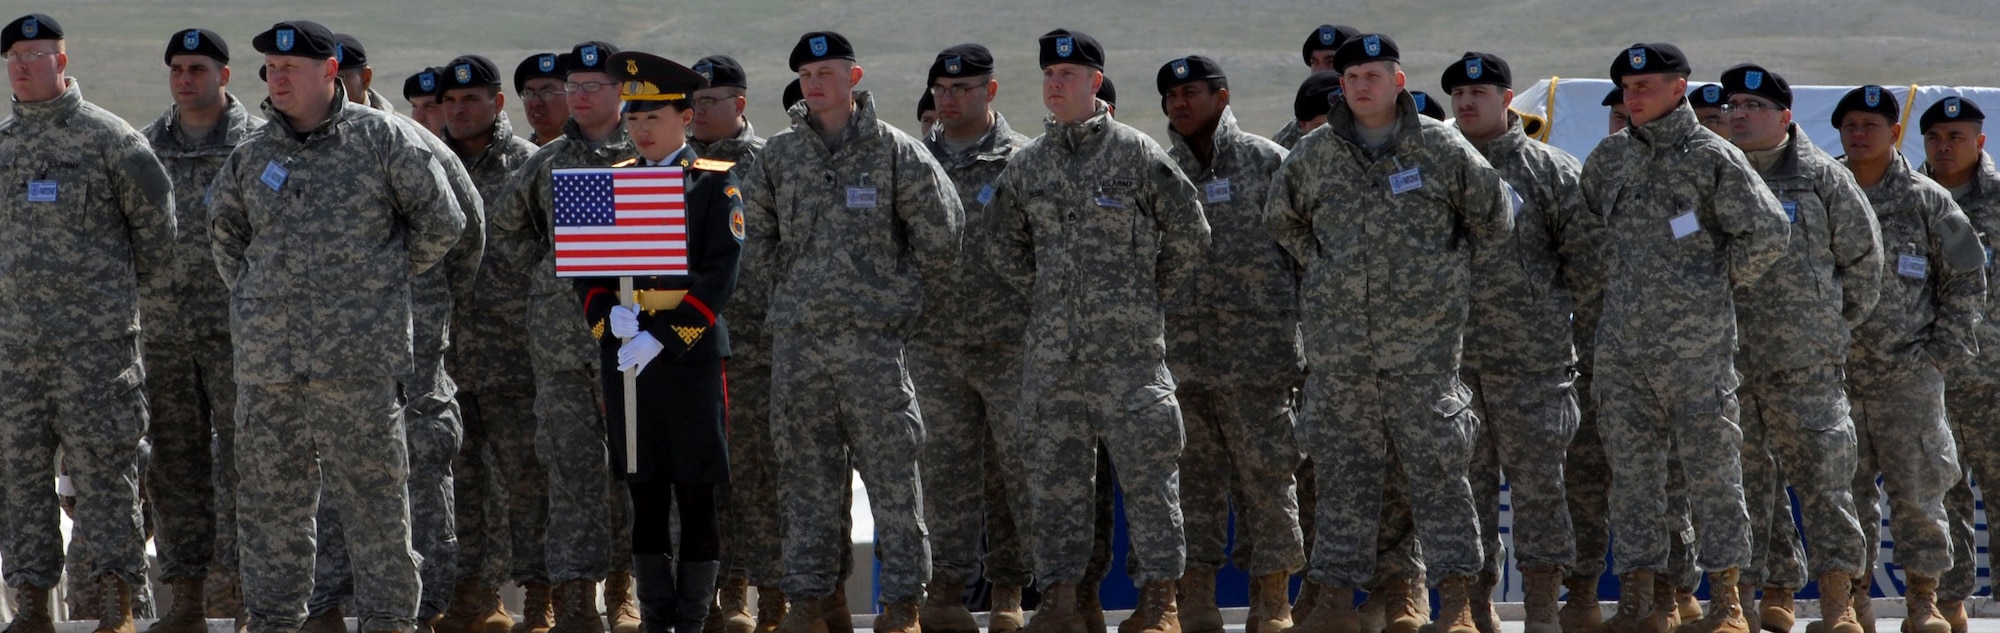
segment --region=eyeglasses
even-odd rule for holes
[[[936,85],[931,85],[928,90],[934,97],[949,97],[954,99],[963,98],[977,91],[983,90],[987,87],[983,85],[958,85],[954,86]]]
[[[613,89],[618,85],[614,82],[585,82],[581,83],[573,82],[565,82],[564,87],[565,91],[570,94],[583,93],[595,93],[607,89]]]
[[[1724,103],[1720,108],[1723,113],[1727,114],[1737,112],[1753,113],[1766,110],[1775,111],[1786,109],[1776,104],[1757,101],[1746,101],[1741,103]]]
[[[48,51],[23,51],[19,52],[9,52],[4,54],[5,60],[10,63],[31,63],[57,53]]]
[[[564,95],[564,91],[553,88],[548,88],[537,91],[531,90],[524,90],[519,94],[523,100],[535,102],[555,100],[560,98]]]
[[[693,109],[704,111],[715,109],[724,103],[732,102],[734,97],[719,98],[713,97],[702,97],[694,100],[693,105]]]

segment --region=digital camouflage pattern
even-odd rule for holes
[[[1044,119],[1045,134],[1019,150],[1001,175],[977,246],[1001,277],[1031,303],[1025,336],[1021,416],[1036,582],[1039,587],[1082,580],[1091,554],[1093,475],[1099,440],[1109,446],[1130,519],[1136,584],[1180,578],[1187,563],[1176,465],[1185,441],[1174,381],[1165,364],[1164,310],[1202,262],[1211,236],[1194,188],[1163,149],[1143,133],[1112,119],[1101,100],[1093,117],[1072,124]]]
[[[1231,507],[1235,508],[1240,539],[1238,565],[1253,576],[1300,570],[1305,565],[1294,476],[1302,457],[1294,438],[1293,402],[1303,363],[1298,330],[1297,266],[1277,247],[1262,219],[1272,177],[1288,153],[1275,143],[1243,131],[1226,105],[1212,135],[1213,154],[1205,165],[1185,138],[1169,128],[1169,156],[1200,192],[1203,213],[1211,228],[1211,247],[1167,308],[1168,364],[1177,383],[1187,442],[1179,462],[1190,569],[1212,571],[1225,565]]]
[[[1295,120],[1286,122],[1270,139],[1275,143],[1287,150],[1295,149],[1298,142],[1307,134]]]
[[[1811,578],[1832,570],[1858,574],[1865,559],[1864,544],[1849,488],[1856,459],[1854,433],[1840,373],[1850,341],[1848,331],[1864,319],[1879,297],[1882,274],[1880,227],[1852,173],[1793,126],[1775,161],[1761,176],[1780,203],[1792,228],[1781,260],[1755,284],[1736,290],[1737,320],[1743,342],[1735,362],[1745,378],[1741,393],[1744,481],[1754,563],[1742,571],[1739,583],[1764,585],[1772,560],[1790,556],[1773,550],[1779,531],[1778,521],[1791,522],[1786,483],[1797,491],[1808,542],[1812,543]]]
[[[769,255],[768,243],[745,242],[741,247],[737,284],[731,300],[722,312],[730,327],[731,356],[727,361],[730,482],[719,487],[717,498],[720,524],[732,527],[721,534],[722,578],[742,578],[759,587],[776,587],[783,572],[781,562],[784,531],[775,479],[778,466],[771,439],[771,335],[763,324],[770,297],[772,262]],[[729,171],[741,182],[749,173],[766,143],[746,120],[737,136],[706,144],[687,139],[697,155],[736,163]]]
[[[979,554],[985,545],[984,576],[995,584],[1019,587],[1029,585],[1033,574],[1023,533],[1028,515],[1023,459],[1018,430],[1022,333],[1025,329],[1026,301],[977,258],[963,257],[951,272],[949,281],[928,299],[921,323],[908,351],[909,368],[924,416],[926,436],[922,461],[925,514],[933,557],[933,577],[965,583],[983,566]],[[966,215],[966,243],[985,239],[982,228],[1000,176],[1013,154],[1030,141],[995,111],[988,133],[965,151],[954,155],[945,145],[941,127],[932,128],[922,142],[948,175]],[[997,482],[1003,490],[989,503],[988,489]],[[932,592],[949,592],[951,587],[931,587]]]
[[[1594,329],[1595,391],[1601,434],[1614,472],[1610,501],[1613,531],[1621,536],[1615,574],[1637,569],[1667,572],[1668,543],[1657,517],[1664,514],[1670,456],[1685,474],[1694,523],[1701,526],[1695,562],[1705,571],[1748,566],[1750,557],[1748,516],[1742,493],[1741,440],[1735,391],[1739,381],[1730,361],[1738,340],[1731,290],[1752,284],[1783,257],[1789,232],[1783,210],[1739,151],[1701,125],[1684,101],[1678,109],[1642,126],[1628,127],[1602,141],[1585,162],[1581,180],[1587,209],[1574,233],[1596,245],[1593,261],[1603,268],[1602,312]]]
[[[829,146],[804,103],[790,108],[791,130],[770,139],[743,181],[748,254],[765,259],[744,266],[775,262],[767,324],[772,332],[772,439],[780,462],[778,486],[785,517],[783,591],[792,600],[825,597],[839,579],[839,556],[848,540],[838,517],[851,461],[866,483],[879,536],[882,604],[922,601],[931,570],[918,473],[925,432],[902,352],[927,296],[940,291],[957,259],[964,213],[943,170],[920,141],[879,120],[871,94],[857,90],[851,119]]]
[[[5,581],[10,586],[54,587],[65,566],[55,489],[55,450],[61,445],[76,494],[75,519],[82,550],[71,553],[91,560],[90,578],[113,573],[131,583],[144,582],[146,565],[138,495],[138,457],[148,422],[139,347],[141,305],[160,291],[172,264],[177,211],[169,176],[140,135],[114,115],[84,100],[73,77],[62,94],[46,102],[12,102],[12,117],[0,122],[0,160],[21,192],[0,201],[0,216],[9,230],[0,233],[0,395],[0,484],[0,515],[11,517],[0,530],[0,551],[6,551]]]
[[[1472,393],[1456,378],[1467,323],[1474,250],[1510,238],[1514,223],[1509,188],[1498,173],[1455,129],[1417,114],[1413,99],[1404,91],[1397,96],[1395,129],[1384,146],[1372,150],[1362,144],[1351,109],[1337,104],[1325,125],[1300,140],[1276,177],[1265,220],[1275,239],[1303,269],[1301,315],[1308,375],[1298,437],[1315,465],[1318,482],[1349,482],[1353,485],[1319,486],[1310,579],[1337,588],[1364,588],[1375,576],[1386,470],[1393,452],[1405,477],[1413,519],[1431,582],[1478,573],[1482,557],[1467,470],[1478,421],[1471,411]]]
[[[572,120],[565,123],[564,135],[537,149],[515,173],[513,190],[493,212],[494,249],[507,267],[524,271],[528,278],[527,309],[528,349],[535,383],[536,457],[548,471],[546,546],[547,572],[551,583],[602,579],[611,567],[612,528],[607,503],[610,481],[604,435],[604,416],[598,370],[600,350],[586,319],[576,282],[555,275],[552,169],[579,167],[607,167],[639,156],[622,125],[600,143],[590,143]]]
[[[164,289],[144,307],[147,322],[145,352],[151,420],[148,434],[154,453],[146,473],[162,579],[203,578],[210,567],[233,573],[236,568],[236,544],[234,447],[236,390],[228,325],[228,291],[216,270],[206,225],[208,186],[234,148],[265,122],[247,110],[234,95],[226,95],[227,104],[221,118],[203,138],[193,138],[179,124],[178,108],[171,106],[142,132],[174,183],[176,208],[189,217],[178,233],[170,266],[156,274]]]
[[[1955,567],[1943,576],[1939,588],[1939,601],[1963,600],[1977,590],[1976,565],[1974,561],[1974,497],[1968,483],[1975,479],[1981,483],[1980,501],[1990,498],[2000,505],[2000,485],[1983,485],[1987,481],[2000,481],[2000,430],[1995,430],[1990,406],[2000,395],[2000,353],[1991,348],[2000,341],[2000,297],[1994,296],[2000,287],[1989,279],[1981,321],[1977,329],[1980,348],[1973,360],[1947,373],[1946,409],[1966,475],[1947,492],[1945,504],[1950,520]],[[2000,171],[1996,171],[1991,156],[1982,152],[1974,177],[1964,194],[1953,197],[1980,237],[1986,253],[1986,270],[1990,278],[1993,267],[1992,247],[2000,242]],[[1919,170],[1927,176],[1936,176],[1928,163]]]

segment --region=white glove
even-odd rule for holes
[[[624,339],[634,337],[639,331],[636,311],[629,307],[619,304],[611,309],[608,319],[612,333],[618,338]]]
[[[641,332],[619,347],[618,358],[618,369],[622,371],[636,367],[641,373],[647,365],[664,350],[664,345],[657,340],[649,333]]]

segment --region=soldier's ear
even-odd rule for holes
[[[1983,151],[1986,140],[1986,135],[1982,133],[1978,136],[1977,143],[1977,148]]]
[[[223,64],[218,71],[219,74],[220,86],[226,87],[229,83],[231,76],[231,70],[229,66]]]
[[[850,73],[850,85],[858,84],[864,76],[863,68],[857,64],[851,66]]]

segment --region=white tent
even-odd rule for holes
[[[1537,81],[1533,86],[1517,92],[1512,105],[1514,109],[1547,118],[1552,126],[1546,141],[1582,160],[1607,133],[1608,108],[1599,104],[1614,85],[1608,80],[1553,77]],[[1993,116],[2000,117],[2000,88],[1901,85],[1884,87],[1894,95],[1905,113],[1903,119],[1905,126],[1902,149],[1912,164],[1922,164],[1924,155],[1921,136],[1915,121],[1932,104],[1948,96],[1962,96],[1996,112]],[[1794,86],[1793,120],[1821,149],[1837,157],[1843,153],[1831,116],[1836,103],[1854,86]],[[1909,97],[1913,92],[1917,95],[1913,103]]]

